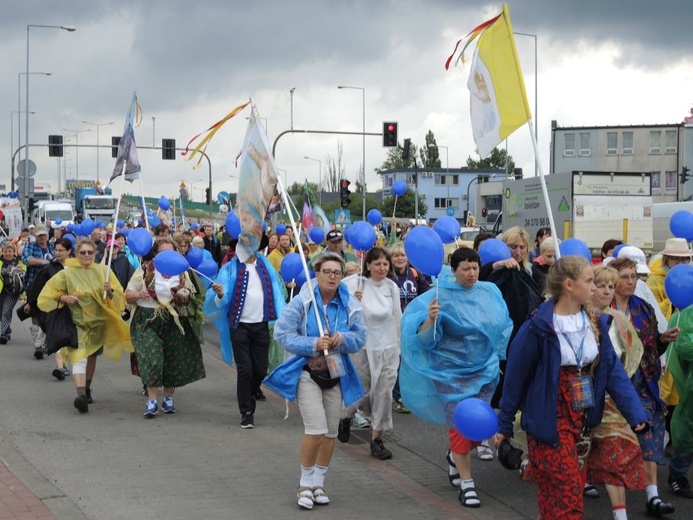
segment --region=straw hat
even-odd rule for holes
[[[675,257],[689,257],[693,256],[693,252],[689,248],[686,239],[682,238],[670,238],[666,240],[664,249],[662,252],[663,255]]]

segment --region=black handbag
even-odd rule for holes
[[[76,326],[74,324],[70,310],[67,306],[62,306],[46,314],[45,319],[45,329],[47,345],[47,353],[52,354],[64,347],[78,348],[78,338]]]

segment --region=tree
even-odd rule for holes
[[[381,173],[383,171],[392,169],[397,170],[412,168],[414,164],[414,159],[417,155],[417,149],[416,145],[412,143],[410,147],[410,156],[406,160],[402,158],[402,149],[400,145],[388,149],[386,158],[380,167],[375,169],[376,173]]]
[[[306,186],[305,182],[303,183],[295,182],[287,189],[288,195],[296,195],[298,196],[296,204],[297,208],[302,207],[304,202],[308,202],[306,192]],[[311,194],[311,205],[317,203],[318,185],[317,183],[308,183],[308,188]]]
[[[489,157],[485,158],[486,159],[475,160],[468,156],[467,161],[467,167],[473,169],[488,169],[492,168],[505,170],[510,173],[512,173],[516,167],[511,155],[510,157],[505,149],[494,148]],[[507,160],[507,171],[506,168],[506,158]]]
[[[433,132],[429,130],[425,138],[426,145],[420,149],[420,155],[422,168],[441,168],[441,162],[439,156],[439,150]]]
[[[337,147],[337,161],[328,153],[326,156],[326,161],[327,169],[325,177],[323,179],[323,185],[326,192],[338,192],[340,187],[339,181],[345,177],[345,167],[343,163],[343,147],[341,142],[338,142]]]
[[[396,216],[400,218],[414,218],[415,210],[415,194],[413,190],[408,187],[404,195],[397,197]],[[391,196],[384,198],[381,208],[381,210],[384,219],[388,219],[392,216],[395,199],[395,196]],[[427,211],[427,206],[420,194],[418,205],[419,215],[425,215]]]

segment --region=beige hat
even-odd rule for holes
[[[49,234],[47,228],[44,226],[37,226],[35,232],[35,236],[43,235],[47,235]]]
[[[689,257],[693,256],[693,252],[689,249],[688,242],[683,238],[670,238],[666,240],[664,249],[662,252],[663,255],[675,257]]]

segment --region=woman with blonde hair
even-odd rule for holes
[[[531,481],[538,484],[538,501],[541,518],[583,519],[584,511],[581,471],[586,453],[578,451],[578,446],[586,446],[590,430],[601,422],[607,390],[634,431],[644,431],[647,427],[647,418],[636,393],[614,351],[608,331],[608,316],[595,314],[589,307],[595,288],[592,267],[583,257],[567,256],[557,261],[549,272],[547,286],[551,298],[542,304],[520,329],[510,349],[499,415],[499,428],[494,440],[496,445],[513,436],[513,425],[517,411],[523,409],[521,424],[528,437]]]

